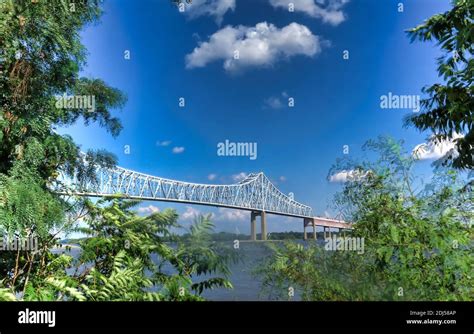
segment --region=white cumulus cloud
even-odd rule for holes
[[[183,147],[173,147],[172,152],[174,154],[180,154],[184,152],[185,148]]]
[[[290,2],[294,5],[294,12],[302,12],[314,18],[320,19],[324,22],[336,26],[343,22],[346,18],[346,16],[342,9],[350,0],[270,0],[270,4],[275,8],[283,8],[288,11]]]
[[[296,23],[292,23],[280,29],[273,25],[266,22],[262,22],[253,27],[240,26],[236,27],[228,26],[221,29],[211,35],[208,41],[201,43],[191,53],[186,56],[186,67],[189,69],[203,67],[212,62],[219,61],[223,61],[223,66],[226,71],[235,71],[241,69],[252,67],[264,67],[269,66],[282,59],[287,59],[293,56],[299,55],[303,55],[311,57],[321,52],[322,46],[327,43],[311,32],[306,26]]]
[[[137,210],[139,214],[147,214],[147,215],[159,212],[160,210],[159,208],[153,205],[148,205],[150,206],[141,207]]]
[[[236,6],[236,0],[193,0],[191,4],[186,5],[184,13],[188,15],[191,18],[195,18],[201,16],[211,16],[215,18],[217,24],[221,25],[224,15],[230,10],[234,11]]]
[[[240,173],[232,175],[232,178],[234,182],[239,182],[245,179],[248,175],[248,174],[244,172],[240,172]]]
[[[218,208],[218,213],[215,219],[216,221],[235,222],[240,222],[249,221],[249,213],[245,211],[225,208]]]
[[[209,174],[208,176],[208,180],[212,181],[216,179],[217,178],[217,174],[211,173],[213,174]]]
[[[412,151],[412,155],[415,159],[420,160],[432,160],[439,159],[445,156],[449,153],[455,156],[458,154],[455,148],[455,140],[464,136],[460,134],[454,133],[452,137],[454,138],[449,140],[449,139],[438,142],[434,141],[434,136],[426,143],[422,143],[416,146]]]
[[[200,211],[190,206],[186,206],[186,210],[185,212],[181,214],[180,218],[185,221],[192,221],[198,216],[203,213]]]
[[[370,173],[370,171],[350,170],[343,170],[334,174],[329,176],[329,181],[335,183],[344,183],[350,181],[360,181],[367,177]]]

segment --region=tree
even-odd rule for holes
[[[183,264],[183,273],[187,275],[192,273],[198,276],[219,274],[224,277],[212,277],[192,284],[190,289],[199,295],[205,290],[212,289],[218,287],[231,288],[233,287],[227,276],[231,275],[227,264],[238,261],[237,253],[232,249],[226,248],[212,240],[212,233],[214,226],[211,220],[211,214],[207,215],[201,215],[197,216],[194,223],[189,229],[189,235],[178,243],[177,257]]]
[[[53,268],[60,269],[55,265],[65,258],[51,254],[50,249],[57,240],[55,236],[58,230],[64,231],[73,226],[64,222],[70,204],[50,191],[48,186],[57,176],[60,169],[70,173],[78,169],[87,170],[78,147],[69,136],[61,136],[54,131],[57,126],[67,126],[82,118],[86,123],[97,122],[114,135],[118,134],[121,128],[119,120],[111,115],[111,110],[125,104],[125,96],[99,79],[81,78],[78,73],[85,64],[86,51],[80,40],[79,32],[86,25],[97,21],[101,13],[98,1],[82,1],[75,3],[57,0],[53,1],[8,0],[0,2],[0,198],[0,231],[10,236],[39,238],[39,251],[2,252],[0,265],[1,283],[14,291],[25,291],[31,273]],[[75,104],[58,105],[58,98],[64,94],[68,96],[93,96],[96,102],[94,110]],[[102,152],[90,152],[87,156],[89,163],[101,163],[107,159]]]
[[[234,260],[234,256],[211,240],[213,226],[209,216],[200,216],[191,227],[190,234],[185,242],[181,242],[175,247],[164,241],[178,239],[169,229],[181,227],[177,224],[178,216],[174,210],[167,210],[144,217],[138,216],[133,209],[138,203],[115,196],[99,200],[96,204],[86,200],[87,214],[83,216],[86,226],[75,229],[86,235],[79,243],[81,250],[80,255],[75,258],[67,252],[51,257],[47,267],[34,266],[29,279],[24,286],[18,297],[24,300],[66,300],[117,301],[166,301],[203,300],[201,295],[204,290],[220,287],[233,288],[227,277],[229,273],[228,263]],[[10,300],[12,295],[10,290],[0,289],[0,300]],[[209,277],[214,274],[221,274],[225,277]],[[202,276],[206,277],[198,282],[193,282]]]
[[[422,24],[408,31],[412,40],[429,41],[436,41],[445,54],[438,58],[438,75],[443,78],[444,83],[437,83],[422,89],[429,96],[421,102],[424,112],[418,115],[409,116],[406,120],[406,125],[413,125],[421,131],[430,130],[435,134],[431,139],[435,144],[445,140],[454,140],[457,152],[451,151],[442,162],[451,165],[456,168],[474,168],[474,90],[473,86],[474,70],[474,26],[473,22],[474,12],[474,2],[470,0],[454,0],[452,9],[442,14],[435,15],[427,20]]]
[[[116,157],[103,150],[82,153],[71,137],[59,135],[55,130],[58,126],[68,126],[82,119],[87,125],[95,121],[114,136],[118,135],[122,127],[120,121],[110,112],[125,105],[126,98],[119,90],[110,87],[100,79],[79,77],[80,71],[86,63],[86,50],[80,39],[80,32],[86,25],[96,23],[101,16],[100,0],[70,2],[65,0],[43,1],[19,0],[5,0],[0,3],[0,233],[20,238],[31,237],[39,239],[38,250],[19,250],[15,252],[0,252],[0,300],[199,300],[203,290],[217,286],[232,287],[226,278],[217,277],[194,284],[190,277],[195,274],[227,274],[228,270],[213,244],[209,243],[206,236],[211,225],[207,220],[194,225],[192,234],[198,234],[203,238],[198,247],[194,242],[174,249],[163,242],[163,238],[170,235],[169,229],[176,227],[177,214],[173,211],[167,211],[140,218],[132,209],[137,203],[117,198],[107,199],[94,203],[87,199],[59,196],[50,190],[50,185],[56,181],[59,172],[77,176],[79,182],[94,179],[97,166],[110,167],[116,165]],[[51,249],[59,244],[58,234],[75,230],[78,221],[86,221],[89,226],[80,229],[90,237],[81,242],[82,251],[78,260],[66,253],[52,253]],[[176,273],[168,274],[154,260],[154,256],[174,269]],[[208,261],[195,252],[206,250]]]
[[[389,138],[380,137],[377,141],[368,141],[364,149],[378,154],[376,160],[355,161],[345,158],[337,162],[333,170],[360,170],[359,176],[348,181],[336,199],[336,208],[345,215],[346,219],[355,223],[352,237],[363,238],[365,246],[362,254],[349,251],[328,251],[313,243],[306,247],[291,243],[279,248],[263,267],[264,287],[285,294],[291,285],[306,300],[472,300],[474,296],[474,284],[472,269],[474,262],[472,246],[474,215],[472,190],[466,186],[466,180],[456,170],[438,167],[431,183],[424,185],[413,176],[413,157],[403,150],[402,143]]]
[[[0,47],[2,60],[0,74],[0,116],[1,141],[0,150],[0,172],[7,173],[15,161],[22,158],[22,153],[33,138],[44,146],[44,163],[38,166],[38,170],[44,179],[53,176],[57,169],[67,163],[76,165],[79,152],[77,147],[70,137],[58,135],[53,129],[58,125],[66,126],[72,124],[80,118],[84,119],[85,123],[98,122],[114,135],[118,134],[121,128],[119,120],[111,116],[110,109],[120,107],[125,103],[126,99],[121,92],[108,86],[99,79],[80,78],[78,73],[85,64],[86,51],[80,40],[79,31],[86,25],[97,21],[101,14],[99,1],[81,1],[73,4],[66,1],[42,1],[34,2],[25,0],[15,1],[10,0],[0,3]],[[63,94],[70,96],[94,96],[96,102],[95,109],[91,111],[83,105],[63,105],[58,108],[56,103]]]

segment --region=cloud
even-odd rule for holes
[[[217,24],[221,25],[224,15],[230,10],[234,11],[236,6],[236,0],[193,0],[191,4],[187,4],[185,9],[185,13],[192,19],[202,16],[211,16],[215,18]]]
[[[198,216],[201,214],[202,214],[201,211],[194,208],[190,206],[186,206],[186,211],[180,215],[180,218],[185,221],[192,221]]]
[[[286,105],[282,100],[282,99],[286,99],[288,98],[288,94],[286,92],[282,92],[281,94],[281,98],[280,96],[272,96],[264,100],[264,108],[276,109],[280,109],[286,106]]]
[[[264,105],[272,109],[279,109],[283,108],[284,105],[283,104],[279,97],[273,97],[273,96],[264,100]]]
[[[164,147],[168,146],[173,142],[169,140],[164,140],[166,141],[157,141],[156,144],[157,146],[161,146]]]
[[[370,173],[370,171],[365,171],[365,172],[358,170],[343,170],[334,174],[329,176],[329,182],[336,183],[344,183],[350,181],[361,181],[367,177]]]
[[[231,72],[250,67],[267,67],[282,59],[287,59],[293,56],[299,55],[303,55],[311,57],[321,52],[322,46],[327,44],[309,30],[306,26],[296,23],[292,23],[280,29],[273,25],[266,22],[262,22],[253,27],[240,26],[236,27],[228,26],[214,33],[207,42],[200,43],[192,52],[186,56],[186,66],[188,69],[204,67],[211,62],[222,61],[224,69]],[[235,52],[238,52],[238,59],[235,59]]]
[[[248,174],[244,172],[240,172],[240,173],[232,175],[232,178],[234,182],[239,182],[245,179],[248,175]]]
[[[288,11],[290,2],[294,4],[294,11],[298,12],[302,12],[314,18],[320,19],[324,22],[336,26],[343,22],[347,18],[342,9],[350,0],[270,0],[270,4],[275,8],[282,8]]]
[[[216,179],[217,178],[217,174],[212,174],[214,173],[208,175],[208,180],[212,181]]]
[[[174,154],[180,154],[184,152],[185,148],[183,147],[173,147],[172,152]]]
[[[148,205],[150,206],[142,207],[138,208],[137,212],[140,214],[145,214],[147,215],[159,212],[160,210],[159,208],[153,205]]]
[[[281,182],[284,182],[288,179],[284,176],[280,176],[279,179]]]
[[[245,222],[249,221],[249,213],[245,211],[241,210],[232,209],[224,208],[218,208],[218,213],[215,218],[216,221],[235,222]]]
[[[433,135],[427,143],[422,143],[416,146],[412,151],[412,157],[418,160],[430,160],[439,159],[449,154],[456,156],[458,154],[455,148],[455,140],[464,136],[460,134],[454,133],[453,135],[453,139],[448,139],[437,142],[435,141]]]
[[[349,174],[350,173],[346,171],[342,171],[329,176],[329,182],[338,183],[343,183],[347,181],[347,178]]]

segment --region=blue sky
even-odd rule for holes
[[[82,33],[83,41],[89,51],[88,64],[83,70],[83,76],[100,78],[127,94],[129,103],[121,110],[115,111],[124,125],[124,131],[115,139],[98,126],[85,127],[80,123],[60,131],[70,134],[83,149],[104,148],[118,155],[120,166],[153,175],[185,181],[217,184],[234,183],[242,174],[262,171],[285,193],[294,192],[296,200],[311,206],[318,215],[333,214],[330,208],[333,194],[341,188],[341,183],[327,181],[328,171],[337,158],[343,156],[343,145],[349,145],[350,154],[357,156],[363,143],[382,134],[405,140],[408,150],[423,142],[428,134],[420,134],[413,128],[402,128],[403,117],[413,111],[406,109],[380,109],[380,97],[385,94],[417,95],[425,85],[438,81],[435,60],[440,54],[435,46],[424,43],[410,43],[405,31],[432,15],[449,9],[449,1],[431,0],[403,1],[403,12],[399,11],[399,0],[196,0],[182,13],[167,0],[105,0],[105,13],[99,24],[88,27]],[[147,202],[142,205],[142,213],[173,206],[182,214],[181,221],[187,224],[197,212],[214,212],[217,230],[249,232],[248,212]],[[237,142],[257,142],[259,156],[254,160],[244,157],[223,157],[216,154],[218,143],[227,140]],[[302,220],[269,216],[268,231],[302,230]],[[430,160],[420,161],[420,174],[429,173]],[[295,12],[288,12],[287,2],[295,3]],[[236,48],[240,51],[239,60],[231,59]],[[185,107],[181,108],[178,103],[181,97],[185,97]],[[288,107],[288,98],[294,98],[294,107]],[[130,60],[123,57],[126,50],[130,50]],[[349,59],[343,59],[344,50],[349,51]],[[131,154],[124,153],[126,144]]]

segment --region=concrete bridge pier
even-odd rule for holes
[[[251,214],[251,240],[255,241],[256,239],[257,241],[256,232],[256,217],[260,216],[261,220],[261,240],[267,240],[267,234],[266,217],[266,213],[263,211],[252,211]]]
[[[255,212],[253,210],[251,213],[251,240],[255,241],[256,239],[256,218],[257,216]]]
[[[323,235],[325,239],[327,238],[331,238],[331,231],[330,227],[323,227]]]
[[[314,219],[308,218],[304,218],[304,231],[303,236],[304,240],[307,240],[308,237],[307,236],[306,227],[309,225],[311,225],[313,229],[313,239],[315,240],[317,239],[316,232],[316,226],[314,222]]]
[[[307,240],[307,235],[306,231],[307,223],[307,218],[304,218],[303,233],[303,240]]]
[[[266,214],[263,210],[260,215],[261,215],[261,240],[267,240],[267,231],[266,218]]]

